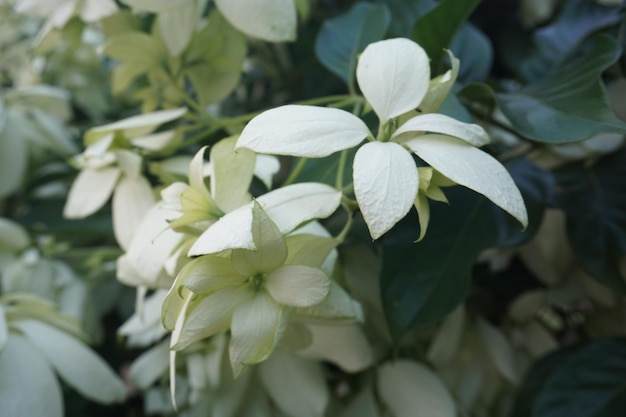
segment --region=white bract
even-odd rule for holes
[[[431,82],[428,56],[420,46],[407,39],[398,38],[373,43],[366,48],[359,59],[356,75],[360,88],[380,120],[379,130],[375,138],[363,121],[350,113],[339,109],[297,105],[286,105],[266,111],[251,120],[242,133],[237,143],[237,148],[248,148],[261,153],[307,157],[322,157],[359,145],[365,138],[370,141],[358,149],[353,162],[354,190],[360,209],[374,239],[379,238],[405,216],[413,205],[419,206],[420,177],[411,153],[415,154],[448,179],[482,194],[509,213],[525,226],[527,222],[527,214],[522,197],[507,170],[493,157],[477,148],[489,142],[488,136],[482,127],[458,121],[442,114],[422,113],[409,118],[398,118],[415,111],[426,112],[436,110],[451,87],[458,71],[458,61],[452,57],[453,66],[452,70]]]

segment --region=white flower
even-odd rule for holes
[[[258,203],[254,201],[252,227],[255,250],[235,249],[230,256],[207,255],[194,259],[182,269],[163,304],[164,325],[173,331],[171,345],[173,350],[180,350],[194,342],[230,329],[231,333],[230,358],[235,376],[239,376],[248,366],[266,360],[274,350],[283,333],[293,309],[311,307],[325,299],[329,293],[330,278],[318,267],[337,243],[331,239],[321,257],[308,253],[289,253],[289,243]],[[314,237],[321,240],[326,238]]]
[[[374,239],[379,238],[406,215],[418,197],[419,175],[411,152],[415,154],[447,178],[482,194],[526,225],[527,215],[521,194],[505,168],[493,157],[477,148],[490,141],[485,131],[479,125],[463,123],[445,115],[429,113],[415,115],[399,126],[399,116],[410,114],[422,103],[426,106],[419,111],[431,111],[440,104],[458,71],[458,62],[453,61],[453,70],[431,83],[428,57],[421,47],[408,39],[391,39],[370,44],[363,52],[357,66],[357,80],[364,95],[379,118],[379,131],[375,138],[362,120],[348,112],[338,109],[296,105],[283,106],[261,113],[246,126],[236,146],[264,153],[308,157],[323,157],[358,145],[366,138],[370,141],[359,148],[355,156],[353,167],[354,192],[364,218]]]
[[[82,218],[97,212],[113,194],[113,222],[116,239],[122,248],[127,249],[141,220],[155,201],[150,183],[142,174],[142,157],[132,150],[131,146],[147,151],[155,151],[165,148],[181,137],[174,130],[152,133],[159,125],[179,118],[186,112],[185,108],[154,112],[132,117],[110,124],[91,129],[86,132],[84,140],[87,146],[84,152],[76,158],[82,168],[70,190],[63,212],[65,218]]]

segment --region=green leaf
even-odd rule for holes
[[[605,89],[600,77],[604,70],[616,62],[621,53],[621,48],[614,40],[601,34],[586,44],[582,54],[574,57],[558,68],[551,71],[543,78],[513,93],[495,93],[486,85],[472,85],[462,91],[461,95],[467,99],[480,100],[479,104],[488,108],[493,107],[495,98],[499,107],[515,129],[527,138],[541,142],[552,143],[565,143],[583,140],[599,133],[626,133],[626,124],[615,116],[608,102]]]
[[[533,39],[537,50],[531,57],[524,60],[519,71],[522,77],[527,80],[537,79],[546,73],[549,69],[562,60],[580,44],[587,37],[601,29],[619,22],[622,17],[621,6],[608,7],[589,0],[569,0],[563,4],[556,19],[548,25],[542,27],[533,33]]]
[[[558,197],[559,206],[565,211],[567,219],[567,231],[569,240],[577,260],[594,278],[616,290],[626,292],[626,279],[620,271],[619,264],[620,259],[626,252],[626,184],[623,180],[626,176],[626,149],[615,154],[605,157],[591,167],[580,164],[569,166],[559,170],[556,173],[560,191]]]
[[[0,416],[59,417],[64,416],[61,389],[55,376],[45,359],[24,337],[18,334],[11,333],[4,350],[0,354]]]
[[[377,3],[382,3],[386,5],[390,11],[392,16],[391,23],[389,30],[395,36],[409,38],[414,24],[417,19],[431,10],[438,5],[437,0],[378,0]]]
[[[623,414],[624,408],[617,408],[626,402],[625,398],[626,388],[625,378],[626,372],[626,339],[602,339],[590,343],[566,360],[547,380],[544,387],[533,408],[532,417],[611,417]],[[611,410],[615,410],[617,414],[610,414]]]
[[[449,205],[431,202],[431,215],[428,233],[423,240],[416,244],[412,242],[417,236],[417,225],[412,213],[383,238],[383,264],[381,276],[381,293],[386,317],[393,336],[397,339],[414,326],[430,323],[441,318],[454,309],[464,298],[468,290],[472,267],[480,252],[490,247],[503,247],[521,243],[529,239],[539,226],[551,185],[549,174],[545,173],[526,161],[520,161],[507,167],[522,192],[529,214],[529,226],[523,233],[520,226],[516,221],[483,197],[462,187],[447,188],[445,193],[449,200]]]
[[[450,44],[450,49],[453,53],[460,61],[460,68],[458,78],[459,82],[465,83],[485,80],[489,74],[493,61],[493,48],[489,39],[483,32],[470,23],[468,23],[462,26]]]
[[[442,0],[437,6],[421,17],[414,23],[411,38],[423,47],[431,59],[431,65],[433,74],[440,73],[445,48],[448,48],[455,35],[481,0]]]
[[[377,4],[358,2],[349,11],[344,14],[325,21],[317,37],[315,45],[315,52],[320,62],[332,72],[344,80],[350,87],[354,87],[355,70],[358,56],[368,44],[381,40],[384,36],[389,26],[391,19],[390,12],[384,4]]]

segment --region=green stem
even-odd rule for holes
[[[339,190],[343,189],[343,179],[344,173],[347,157],[347,150],[342,150],[340,156],[335,183],[335,188]]]
[[[348,218],[343,228],[339,234],[336,238],[339,244],[344,242],[346,237],[352,226],[353,220],[353,210],[352,210],[346,205],[342,204],[342,206],[346,211]]]
[[[282,186],[286,186],[291,184],[295,182],[296,179],[300,174],[304,167],[308,161],[308,158],[300,158],[296,165],[293,169],[288,177]]]

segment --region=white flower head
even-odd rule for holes
[[[417,109],[421,112],[434,110],[451,84],[458,70],[458,62],[454,58],[452,70],[442,78],[431,83],[429,61],[423,49],[411,40],[399,38],[372,43],[361,54],[356,70],[357,80],[362,92],[379,118],[379,131],[375,138],[362,120],[348,112],[338,109],[296,105],[283,106],[261,113],[246,126],[237,143],[237,147],[248,148],[261,153],[309,157],[321,157],[359,145],[365,138],[370,139],[356,153],[353,165],[354,190],[360,209],[374,239],[379,238],[403,218],[418,200],[419,174],[411,153],[415,154],[447,178],[482,194],[508,212],[523,224],[527,225],[527,213],[520,193],[508,172],[495,158],[477,148],[490,141],[483,128],[475,124],[464,123],[442,114],[426,113],[416,115],[399,126],[399,117]],[[422,102],[426,108],[419,109]]]

